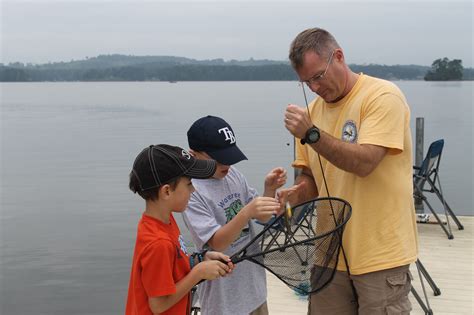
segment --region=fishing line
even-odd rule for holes
[[[341,249],[346,267],[347,267],[347,271],[351,285],[354,297],[357,302],[358,296],[355,287],[351,278],[350,277],[351,274],[346,254],[344,249],[342,245],[342,237],[341,240]],[[329,191],[328,186],[321,159],[319,152],[316,152],[317,154],[320,167],[323,180],[327,195],[328,196],[326,197],[331,198]],[[301,83],[301,85],[308,115],[308,117],[312,123],[310,114],[308,102],[304,85],[304,83]],[[329,204],[333,215],[333,219],[336,220],[335,217],[333,206],[331,200],[332,199],[329,199]]]
[[[325,175],[322,164],[321,158],[319,152],[317,152],[319,162],[322,175],[325,187],[327,194],[328,197],[331,197],[329,193],[328,187]],[[311,116],[310,114],[309,107],[305,90],[304,85],[302,82],[301,85],[305,101],[307,111],[309,119],[311,120]]]

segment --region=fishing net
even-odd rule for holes
[[[344,227],[351,215],[351,207],[348,202],[338,198],[330,197],[326,198],[318,198],[299,205],[292,209],[288,207],[284,213],[273,219],[265,225],[263,230],[241,250],[230,258],[234,264],[244,260],[248,260],[262,266],[272,273],[287,285],[301,295],[317,292],[326,286],[333,278],[338,261]]]

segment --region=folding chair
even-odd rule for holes
[[[413,166],[414,172],[413,176],[414,192],[414,198],[419,199],[427,205],[439,224],[447,235],[449,239],[453,239],[453,236],[449,220],[449,215],[456,224],[459,230],[463,230],[464,228],[448,204],[443,196],[439,175],[439,168],[441,156],[445,140],[441,139],[432,143],[429,148],[426,156],[421,165],[422,166]],[[435,193],[443,205],[446,218],[447,228],[433,208],[425,196],[424,192]]]
[[[412,284],[411,292],[415,298],[426,315],[432,315],[433,312],[430,306],[423,279],[424,276],[433,291],[435,296],[441,295],[441,292],[419,259],[414,263],[417,269],[420,282],[424,297],[424,302]]]

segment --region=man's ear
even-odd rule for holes
[[[196,151],[192,150],[194,149],[189,149],[188,151],[194,158],[196,155]]]
[[[341,48],[337,48],[336,50],[335,48],[334,55],[334,59],[338,60],[339,61],[344,61],[344,59],[345,59],[343,50]]]

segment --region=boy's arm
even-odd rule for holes
[[[176,283],[176,289],[175,293],[164,296],[154,297],[149,297],[149,307],[153,314],[159,314],[164,312],[181,300],[185,295],[189,293],[194,286],[203,279],[209,280],[213,280],[225,275],[231,270],[229,266],[218,260],[209,260],[197,264],[186,276]]]
[[[263,221],[265,221],[278,212],[280,208],[280,204],[275,198],[267,197],[257,197],[240,210],[234,218],[217,230],[207,243],[214,250],[219,251],[223,251],[231,245],[239,236],[242,230],[248,223],[249,219],[257,219]]]
[[[280,209],[278,202],[275,198],[261,197],[256,197],[256,191],[248,196],[244,196],[243,202],[247,202],[246,197],[251,197],[254,199],[245,206],[226,224],[222,225],[217,222],[215,216],[212,202],[209,202],[196,190],[191,197],[186,210],[183,214],[183,218],[189,229],[195,243],[198,248],[202,248],[207,244],[212,250],[219,251],[223,251],[229,247],[240,235],[241,231],[247,226],[248,222],[251,218],[259,218],[264,215],[269,218]]]
[[[248,224],[251,219],[255,219],[265,223],[274,215],[278,213],[280,205],[277,199],[275,199],[275,190],[286,181],[286,171],[282,168],[275,168],[266,176],[265,185],[266,194],[262,197],[258,197],[257,191],[249,186],[244,176],[237,171],[237,175],[240,179],[241,183],[246,189],[248,195],[245,198],[251,199],[232,219],[214,233],[207,243],[213,250],[219,251],[223,251],[229,247],[234,241],[238,239],[242,231]],[[272,193],[266,188],[274,189]]]
[[[178,282],[176,284],[176,293],[164,296],[154,297],[149,297],[149,306],[153,314],[159,314],[164,312],[170,308],[182,299],[185,295],[189,293],[194,286],[202,279],[196,270],[198,270],[197,268],[193,268],[190,273]]]
[[[207,242],[210,248],[216,251],[223,251],[231,245],[239,236],[243,228],[247,226],[248,222],[251,218],[248,209],[246,209],[250,204],[241,209],[238,214],[227,223],[216,231],[216,232]]]

